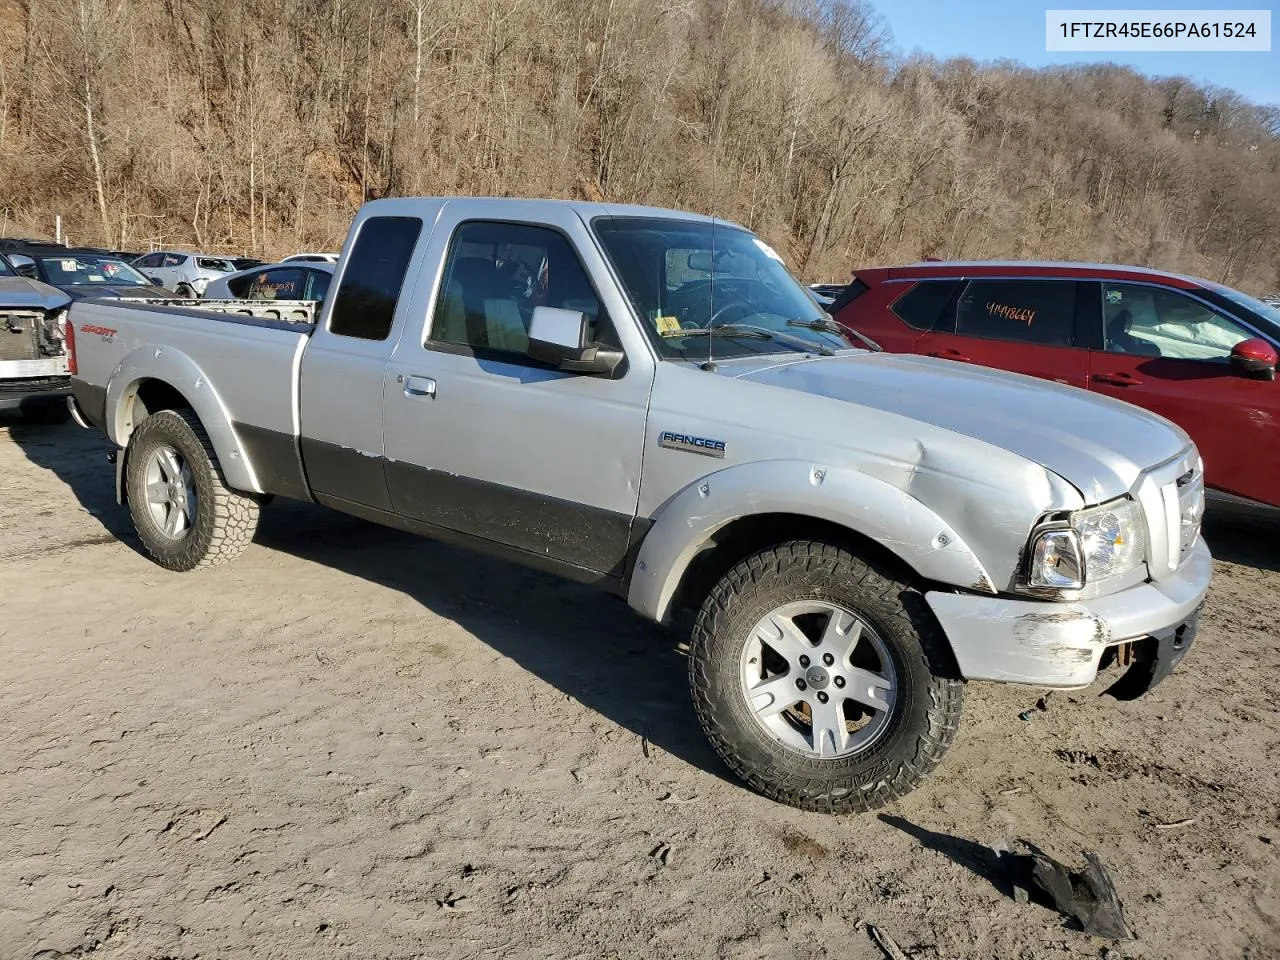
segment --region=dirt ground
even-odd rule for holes
[[[266,511],[257,542],[237,564],[195,574],[168,574],[139,555],[126,512],[114,506],[106,440],[76,427],[32,427],[0,419],[0,717],[0,960],[85,956],[109,958],[882,957],[867,924],[887,932],[909,958],[1134,957],[1259,958],[1280,956],[1280,633],[1280,545],[1258,546],[1264,528],[1214,523],[1208,537],[1220,561],[1198,644],[1174,676],[1145,700],[1120,704],[1093,691],[1051,694],[1037,710],[1038,691],[973,685],[957,744],[927,785],[882,816],[835,818],[798,812],[749,793],[726,775],[696,727],[677,642],[607,596],[304,505],[277,503]],[[1075,864],[1094,849],[1110,869],[1137,940],[1112,944],[1086,936],[1047,908],[1015,903],[985,844],[1022,839]]]

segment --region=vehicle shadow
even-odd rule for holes
[[[263,510],[256,543],[404,593],[436,615],[453,620],[484,643],[591,710],[637,736],[636,750],[647,749],[638,739],[736,785],[703,737],[688,693],[687,662],[674,634],[638,618],[619,598],[576,584],[305,503],[277,500]],[[20,417],[0,415],[0,424],[31,461],[57,475],[106,533],[141,551],[127,509],[114,503],[114,467],[105,458],[112,444],[100,435],[71,425],[47,426],[24,423]]]
[[[1218,511],[1210,507],[1205,516],[1202,527],[1202,533],[1215,559],[1272,572],[1280,572],[1280,520],[1262,519]]]
[[[456,622],[482,642],[573,699],[637,736],[636,750],[649,749],[639,739],[735,785],[701,733],[688,691],[687,661],[676,634],[640,619],[620,598],[545,574],[306,504],[277,501],[263,512],[256,543],[404,593],[433,613]]]
[[[81,507],[92,517],[103,533],[119,538],[136,550],[141,551],[127,510],[116,504],[114,489],[114,467],[106,458],[114,446],[102,433],[81,428],[72,423],[56,424],[28,423],[18,412],[0,412],[0,429],[7,429],[10,437],[32,463],[50,472],[69,487]]]

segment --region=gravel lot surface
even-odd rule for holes
[[[927,784],[883,816],[836,818],[790,810],[748,792],[730,779],[704,742],[689,703],[679,643],[608,596],[305,505],[278,502],[265,511],[257,542],[238,563],[201,573],[169,574],[140,555],[126,511],[114,505],[106,439],[75,427],[35,427],[0,419],[0,656],[6,668],[0,714],[0,960],[37,958],[792,957],[883,958],[867,924],[888,933],[909,958],[1066,957],[1259,958],[1280,956],[1280,542],[1276,529],[1217,521],[1208,530],[1217,572],[1198,643],[1173,677],[1143,701],[1119,704],[1093,690],[1051,694],[1037,710],[1039,691],[972,685],[958,742]],[[1137,940],[1112,944],[1086,936],[1047,908],[1015,903],[984,844],[1022,839],[1076,865],[1093,849],[1110,869]]]

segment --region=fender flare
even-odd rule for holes
[[[212,384],[199,367],[188,355],[172,347],[144,346],[131,351],[120,361],[108,382],[105,408],[109,413],[106,425],[108,436],[118,447],[126,448],[135,425],[131,420],[129,412],[140,387],[147,380],[158,380],[178,391],[188,402],[199,418],[209,437],[228,485],[244,492],[263,493],[262,489],[232,423],[231,415]]]
[[[795,514],[831,522],[881,544],[926,580],[959,586],[972,591],[996,594],[992,581],[980,560],[949,524],[930,508],[895,486],[851,468],[837,468],[796,460],[776,460],[737,465],[707,476],[683,488],[659,508],[637,554],[628,593],[628,604],[643,616],[665,623],[676,591],[694,556],[718,530],[746,516],[769,514]]]

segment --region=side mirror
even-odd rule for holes
[[[155,277],[149,277],[150,283],[156,286],[163,286],[162,282],[159,278]]]
[[[554,364],[562,371],[598,375],[612,375],[623,359],[623,352],[595,343],[588,342],[589,318],[587,314],[577,311],[541,306],[534,308],[529,331],[529,353],[533,358]]]
[[[1250,338],[1236,344],[1231,350],[1230,359],[1232,364],[1250,376],[1271,381],[1275,380],[1277,364],[1280,360],[1277,350],[1267,341],[1261,338]]]
[[[34,261],[30,258],[23,255],[14,254],[8,258],[14,269],[20,276],[32,279],[39,279]]]

